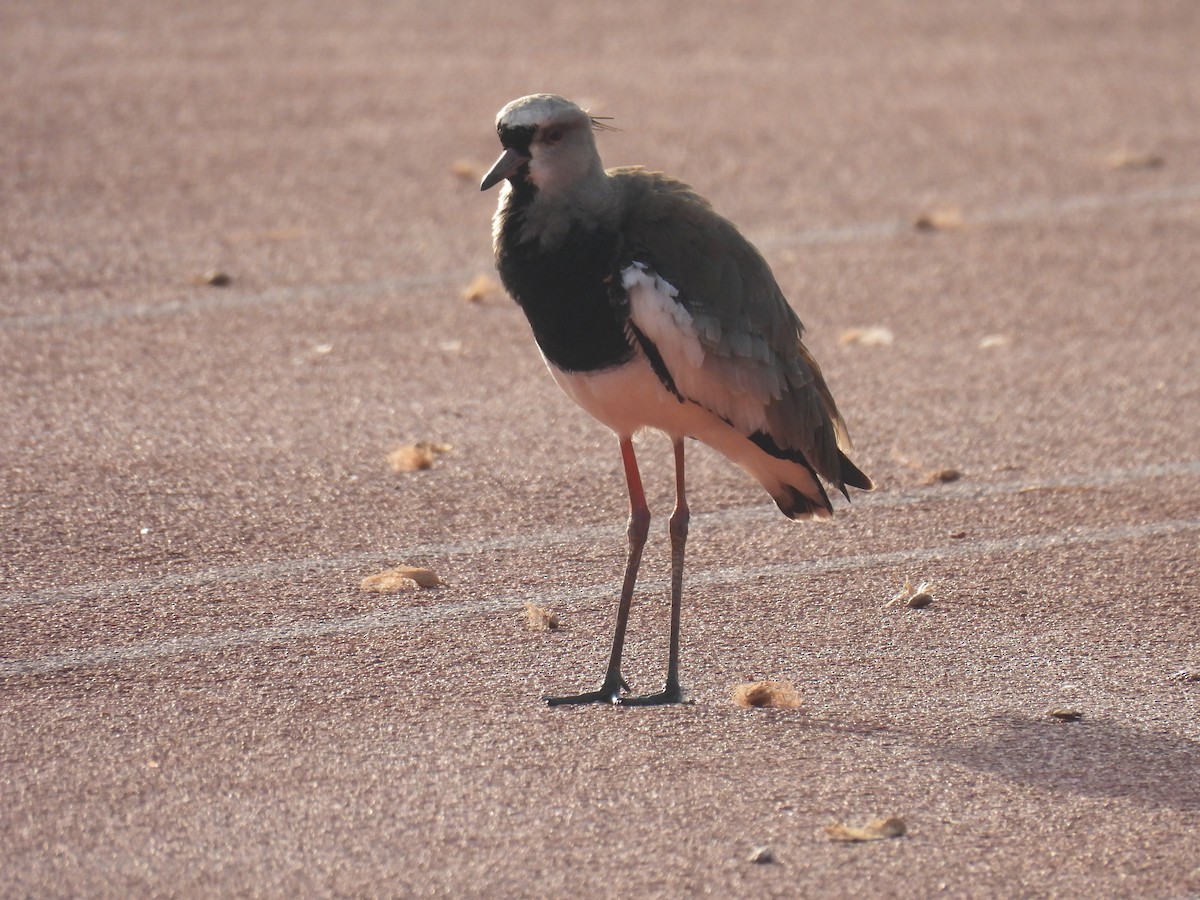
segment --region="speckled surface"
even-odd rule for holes
[[[1200,892],[1200,686],[1179,673],[1200,669],[1200,261],[1200,83],[1194,75],[1200,24],[1190,3],[882,3],[816,9],[788,3],[504,4],[211,4],[192,12],[121,0],[97,6],[9,2],[0,20],[0,535],[0,864],[11,896],[930,896],[1186,896]],[[687,566],[683,677],[692,705],[670,709],[544,709],[538,697],[599,683],[623,560],[624,489],[615,441],[556,392],[517,309],[499,293],[468,304],[460,292],[489,266],[490,196],[476,182],[498,151],[491,118],[507,99],[541,89],[567,94],[616,120],[599,144],[608,165],[643,163],[689,180],[762,247],[799,314],[878,491],[842,505],[829,525],[790,525],[746,475],[699,446],[689,452],[692,533]],[[627,675],[639,691],[658,688],[665,662],[670,446],[650,435],[638,447],[655,520],[631,627]],[[740,710],[729,697],[735,684],[762,678],[793,681],[805,701],[798,711]],[[404,562],[436,570],[444,588],[389,596],[360,592],[362,577]],[[858,846],[829,842],[822,826],[900,814],[907,836]],[[416,439],[451,444],[428,472],[391,473],[387,452]],[[935,603],[923,611],[884,605],[908,577],[932,582]],[[529,599],[556,610],[564,628],[530,632],[520,614]],[[960,227],[921,233],[911,222],[934,209],[956,209]],[[841,343],[846,330],[887,327],[891,345]],[[1110,168],[1115,151],[1158,157],[1151,166]],[[223,289],[195,283],[212,270],[232,277]],[[924,484],[937,469],[959,469],[958,481]],[[1057,706],[1083,713],[1076,723],[1047,716]],[[764,845],[776,863],[747,862]]]

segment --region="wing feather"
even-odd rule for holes
[[[616,264],[634,323],[655,345],[681,394],[705,406],[748,436],[765,432],[783,452],[799,454],[824,477],[841,488],[844,480],[843,450],[849,450],[847,431],[817,364],[802,342],[803,325],[784,297],[766,261],[729,221],[718,215],[709,203],[679,181],[640,169],[616,169],[609,173],[619,182],[622,199],[622,247]]]

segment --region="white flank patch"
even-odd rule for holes
[[[722,353],[710,344],[707,348],[690,312],[677,300],[678,290],[643,263],[635,262],[622,271],[622,284],[628,293],[632,323],[655,345],[676,386],[683,395],[730,422],[743,435],[767,430],[765,407],[771,395],[770,387],[776,379],[763,379],[763,374],[772,375],[769,369]]]
[[[664,279],[647,269],[643,263],[635,262],[622,271],[622,283],[630,298],[632,314],[636,325],[658,348],[665,360],[668,352],[681,353],[693,368],[702,368],[706,357],[691,315],[677,299],[679,291]]]

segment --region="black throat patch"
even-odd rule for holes
[[[616,231],[574,225],[555,248],[546,249],[536,240],[519,242],[518,234],[533,193],[514,188],[501,215],[501,228],[497,254],[497,269],[506,288],[525,313],[542,353],[555,367],[568,372],[597,371],[622,364],[632,358],[634,351],[626,325],[629,315],[621,291],[612,289],[618,244]]]

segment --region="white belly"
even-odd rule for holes
[[[565,372],[548,363],[548,368],[562,390],[591,415],[611,429],[620,437],[630,437],[641,428],[656,428],[674,438],[690,436],[701,437],[717,423],[723,425],[720,419],[695,404],[681,401],[665,388],[645,357],[639,352],[630,363],[597,372],[581,373]]]
[[[548,363],[548,367],[559,386],[587,412],[614,431],[621,438],[630,438],[640,429],[653,428],[664,432],[673,439],[692,437],[706,443],[753,475],[784,508],[792,505],[787,492],[790,485],[812,499],[823,498],[824,494],[807,468],[795,462],[770,456],[719,416],[693,402],[683,402],[665,388],[643,355],[638,353],[631,362],[615,368],[589,373],[567,373]],[[822,508],[815,511],[820,518],[829,514]]]

